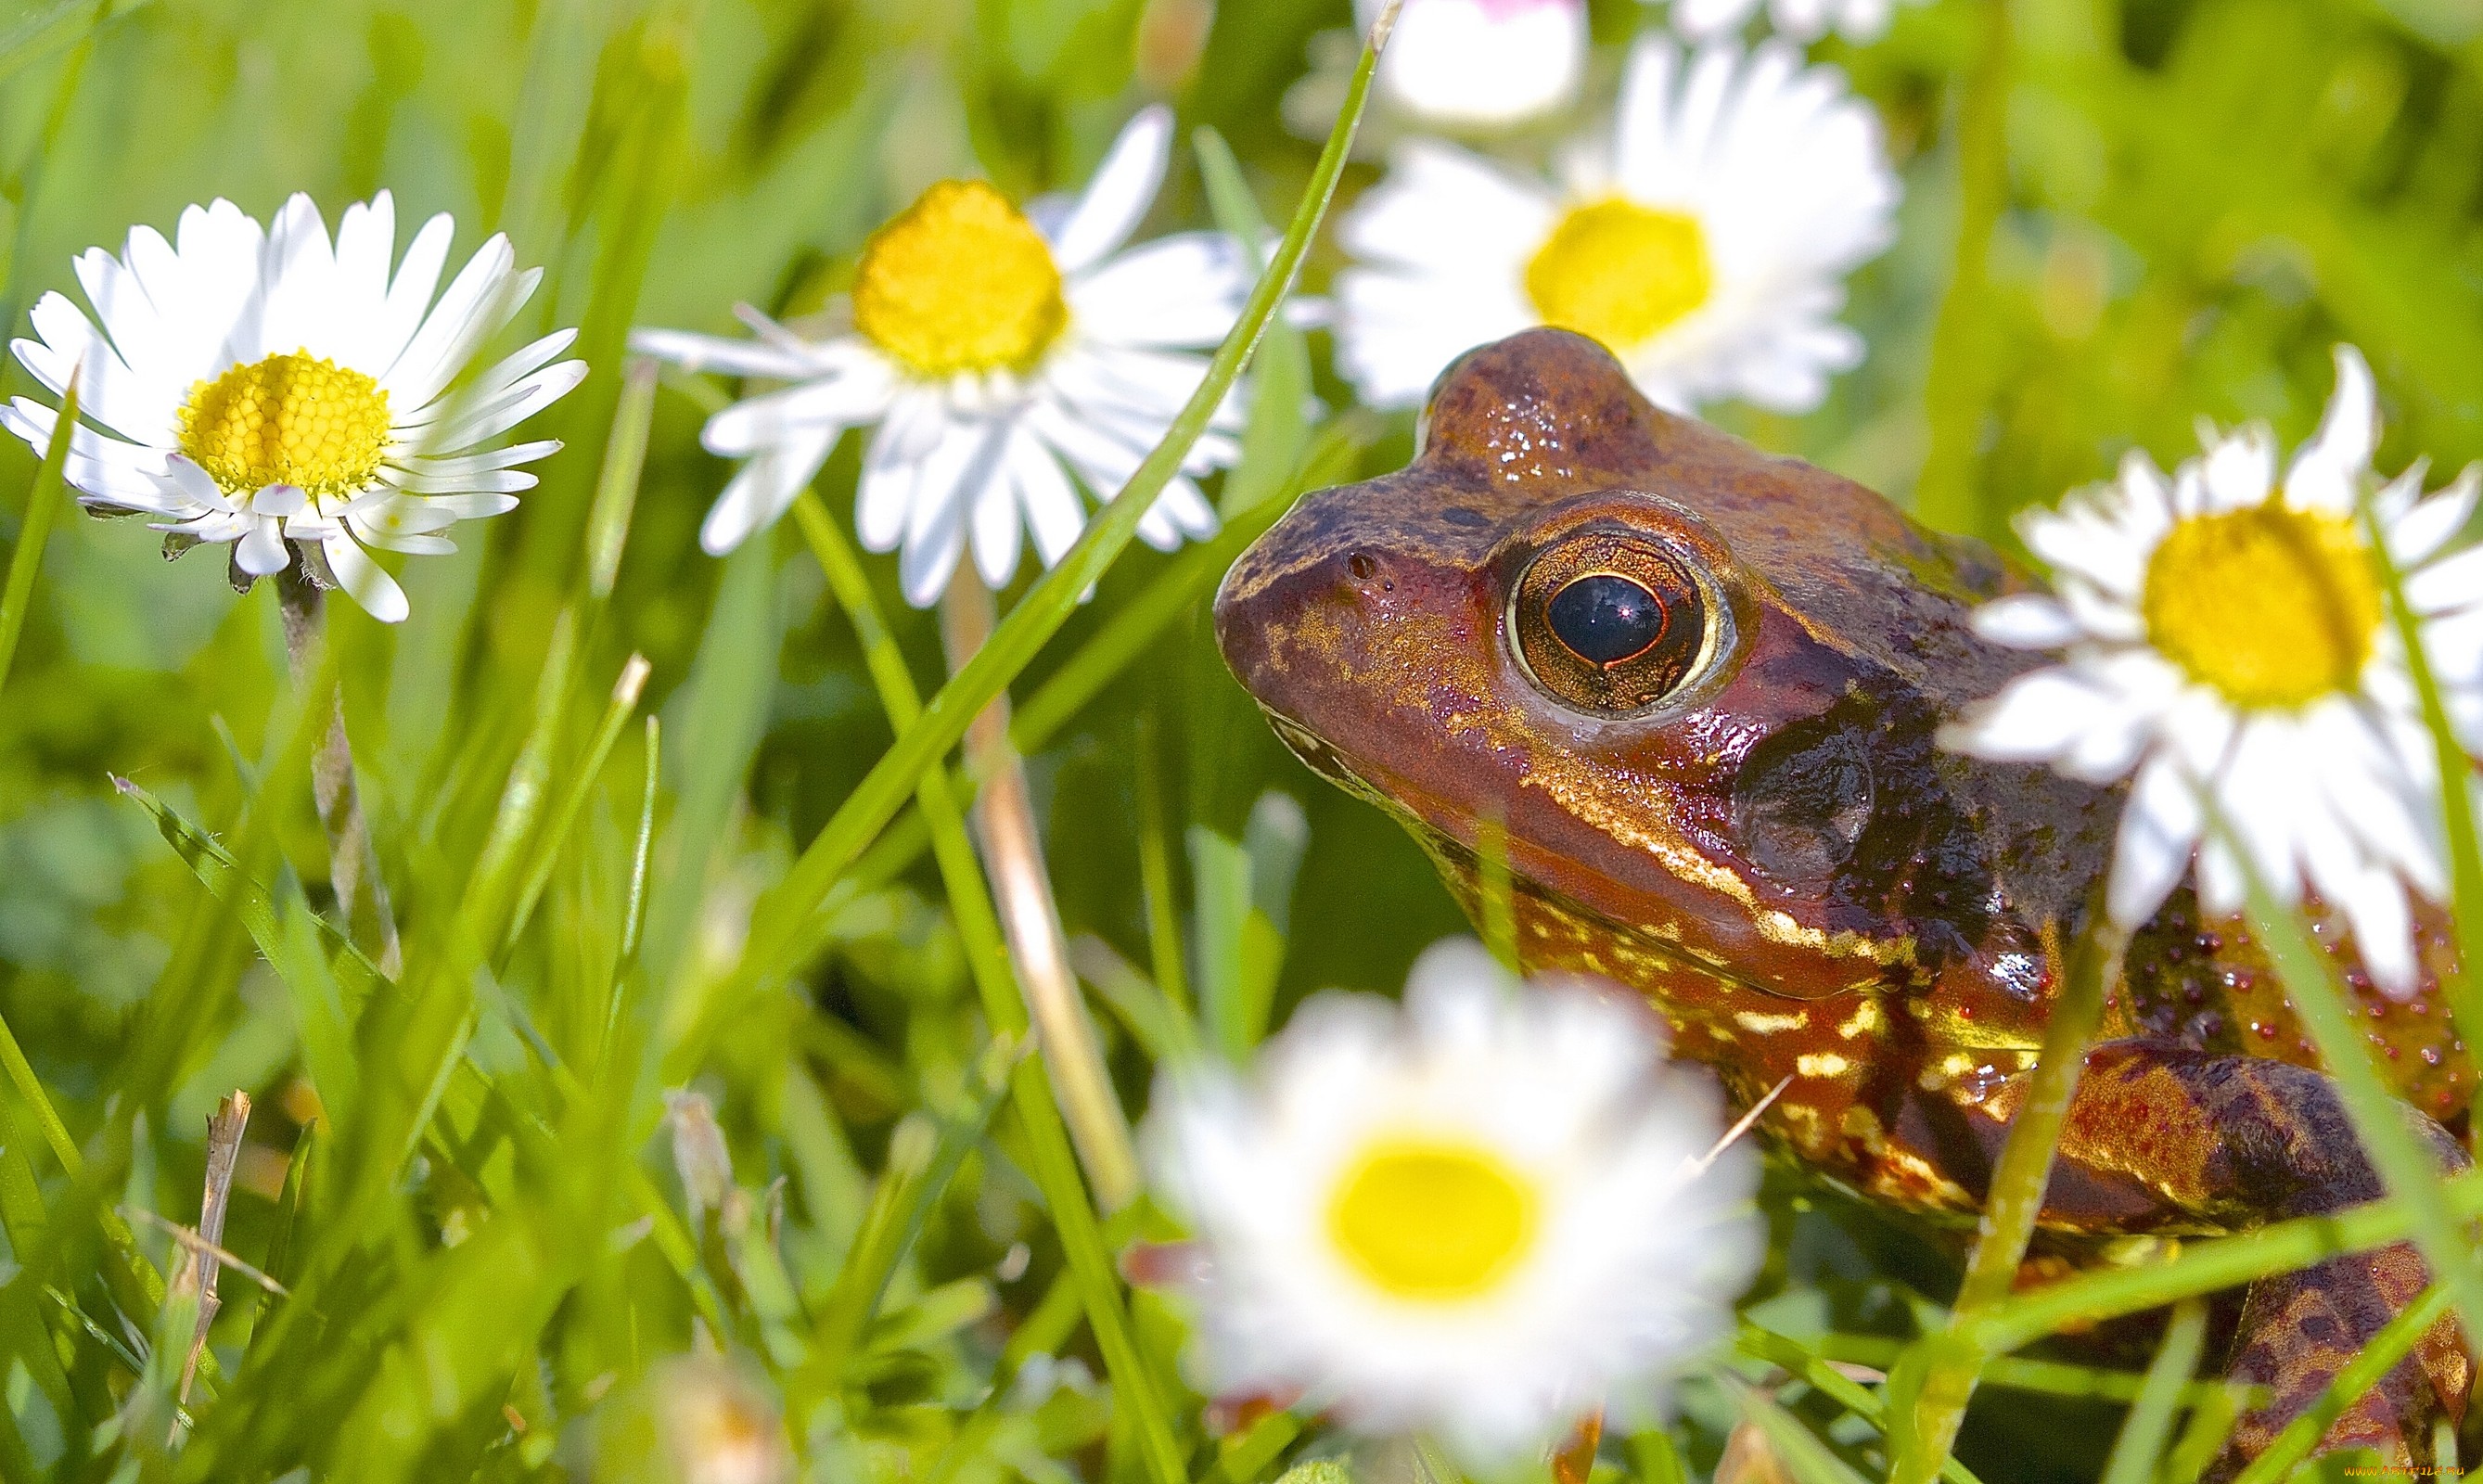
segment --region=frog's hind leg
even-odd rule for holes
[[[2384,1192],[2354,1133],[2334,1082],[2318,1073],[2269,1059],[2216,1055],[2166,1041],[2127,1039],[2094,1048],[2069,1116],[2042,1216],[2047,1224],[2069,1229],[2137,1231],[2149,1225],[2241,1229],[2285,1218],[2327,1213],[2378,1198]],[[2229,1367],[2233,1378],[2268,1387],[2273,1400],[2245,1415],[2211,1477],[2229,1477],[2322,1394],[2340,1367],[2425,1287],[2427,1271],[2410,1245],[2401,1243],[2261,1280],[2249,1292]],[[2434,1418],[2462,1418],[2472,1375],[2472,1361],[2453,1321],[2443,1319],[2414,1353],[2330,1428],[2318,1451],[2368,1445],[2399,1468],[2428,1463]],[[2438,1125],[2406,1108],[2446,1172],[2465,1169],[2467,1155]]]
[[[2332,1259],[2302,1270],[2263,1279],[2251,1286],[2229,1371],[2230,1379],[2267,1388],[2272,1401],[2241,1418],[2229,1444],[2228,1459],[2233,1467],[2264,1450],[2286,1422],[2315,1403],[2339,1370],[2381,1326],[2418,1296],[2427,1284],[2427,1270],[2409,1245],[2400,1245]],[[2444,1320],[2423,1339],[2415,1356],[2398,1365],[2342,1414],[2322,1439],[2322,1451],[2368,1446],[2389,1465],[2404,1469],[2430,1463],[2430,1419],[2444,1414],[2454,1419],[2463,1412],[2470,1366],[2454,1324]]]

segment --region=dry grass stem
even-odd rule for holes
[[[1074,977],[1066,938],[1055,905],[1022,760],[1009,741],[1009,704],[1004,694],[983,708],[966,734],[967,755],[973,774],[984,780],[972,809],[985,864],[1018,979],[1056,1097],[1098,1203],[1108,1213],[1130,1204],[1140,1188],[1141,1177],[1130,1125],[1116,1096]],[[990,635],[994,621],[994,600],[969,564],[962,564],[941,606],[943,633],[951,671],[962,668]]]
[[[220,1306],[217,1287],[221,1266],[229,1259],[222,1244],[234,1172],[252,1106],[248,1094],[238,1089],[222,1100],[209,1123],[202,1199],[195,1244],[185,1243],[184,1266],[196,1265],[200,1306],[190,1349],[183,1367],[178,1395],[181,1405],[186,1406],[210,1329]],[[274,1281],[255,1275],[272,1288]]]

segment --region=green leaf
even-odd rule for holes
[[[2156,1475],[2158,1460],[2171,1434],[2176,1411],[2198,1366],[2206,1340],[2207,1310],[2203,1302],[2189,1299],[2176,1307],[2146,1376],[2142,1391],[2127,1415],[2107,1464],[2101,1484],[2149,1484]]]

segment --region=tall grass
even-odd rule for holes
[[[297,677],[270,591],[235,597],[211,554],[167,568],[135,525],[71,518],[56,462],[0,447],[0,1480],[670,1478],[663,1447],[772,1433],[806,1478],[1257,1484],[1349,1445],[1318,1417],[1211,1406],[1180,1365],[1181,1315],[1117,1263],[1175,1232],[1151,1204],[1100,1202],[1046,1077],[967,820],[984,778],[958,746],[985,703],[1004,695],[1112,1095],[1139,1113],[1160,1059],[1246,1054],[1313,988],[1396,989],[1416,951],[1464,923],[1410,840],[1285,755],[1215,657],[1203,608],[1225,566],[1302,490],[1401,464],[1413,423],[1353,408],[1324,347],[1274,312],[1287,283],[1322,291],[1337,260],[1319,212],[1368,186],[1376,167],[1277,121],[1313,34],[1350,23],[1345,0],[1223,0],[1196,59],[1139,57],[1173,0],[38,0],[0,10],[0,309],[73,285],[69,254],[221,193],[262,214],[296,188],[335,208],[385,184],[415,214],[454,209],[465,247],[500,228],[549,273],[524,331],[575,323],[595,377],[547,420],[568,445],[520,510],[405,570],[414,617],[388,629],[337,603]],[[1872,351],[1815,415],[1717,417],[1986,535],[2138,445],[2177,456],[2195,413],[2311,426],[2336,339],[2360,343],[2395,395],[2383,464],[2483,456],[2483,260],[2472,143],[2483,136],[2483,32],[2466,9],[2403,0],[1934,0],[1871,48],[1823,42],[1882,113],[1909,195],[1899,245],[1856,278],[1850,316]],[[630,325],[726,326],[735,299],[798,316],[843,287],[867,231],[931,178],[981,172],[1020,198],[1076,185],[1148,90],[1169,92],[1192,131],[1150,230],[1214,223],[1268,247],[1276,263],[1183,426],[1054,571],[1010,586],[991,638],[958,672],[849,525],[859,448],[849,439],[780,530],[714,562],[694,530],[727,470],[697,448],[696,426],[733,388],[628,362]],[[1766,1190],[1772,1255],[1734,1342],[1690,1378],[1675,1418],[1604,1446],[1598,1481],[1705,1477],[1738,1431],[1800,1479],[2195,1478],[2245,1399],[2195,1371],[2203,1343],[2189,1307],[2148,1360],[2035,1353],[2057,1334],[2408,1235],[2444,1257],[2483,1209],[2483,1176],[2011,1294],[2012,1206],[1962,1298],[1954,1254],[1783,1171]],[[405,962],[387,974],[340,928],[309,772],[338,689]],[[1245,360],[1252,410],[1216,539],[1166,556],[1130,543],[1137,515]],[[253,1099],[222,1236],[221,1305],[182,1394],[201,1296],[172,1230],[200,1223],[211,1114],[237,1088]],[[2338,1405],[2473,1284],[2446,1261],[2442,1283],[2340,1380]],[[2462,924],[2483,942],[2483,864],[2453,831]],[[1506,857],[1488,850],[1487,937],[1508,950]],[[1637,0],[1598,0],[1597,39],[1617,44],[1645,15]],[[2317,1009],[2323,979],[2287,960],[2296,999]],[[2042,1140],[2011,1165],[2040,1189]]]

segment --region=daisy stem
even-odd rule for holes
[[[2099,898],[2090,903],[2050,1013],[2038,1061],[1994,1171],[1978,1234],[1947,1329],[1918,1344],[1901,1363],[1890,1384],[1894,1484],[1926,1484],[1938,1473],[1954,1443],[1988,1352],[1966,1338],[1967,1328],[2009,1297],[2042,1208],[2054,1154],[2100,1018],[2106,987],[2116,979],[2128,935],[2112,923]]]
[[[1127,1205],[1139,1192],[1140,1177],[1134,1140],[1072,971],[1021,756],[1009,743],[1009,703],[1004,692],[987,704],[967,732],[967,754],[974,773],[983,781],[972,806],[983,860],[1007,938],[1010,956],[1054,1090],[1097,1199],[1108,1213]],[[961,563],[941,603],[943,636],[952,672],[964,667],[989,639],[995,620],[994,598],[970,565]]]
[[[332,888],[349,934],[353,933],[362,897],[367,893],[377,962],[384,973],[394,978],[402,968],[401,949],[386,888],[359,801],[339,683],[328,699],[311,702],[331,709],[330,727],[310,760],[314,800],[330,846]],[[323,591],[304,572],[304,557],[298,552],[277,579],[290,666],[296,684],[306,684],[317,671],[314,656],[322,638],[325,605]]]
[[[2483,846],[2479,846],[2470,786],[2474,768],[2449,718],[2437,674],[2423,641],[2420,617],[2407,600],[2402,573],[2388,547],[2378,515],[2367,498],[2359,502],[2366,550],[2385,594],[2393,625],[2434,750],[2435,762],[2441,782],[2442,821],[2450,873],[2454,929],[2459,952],[2457,968],[2446,986],[2448,1006],[2467,1047],[2483,1048]]]

